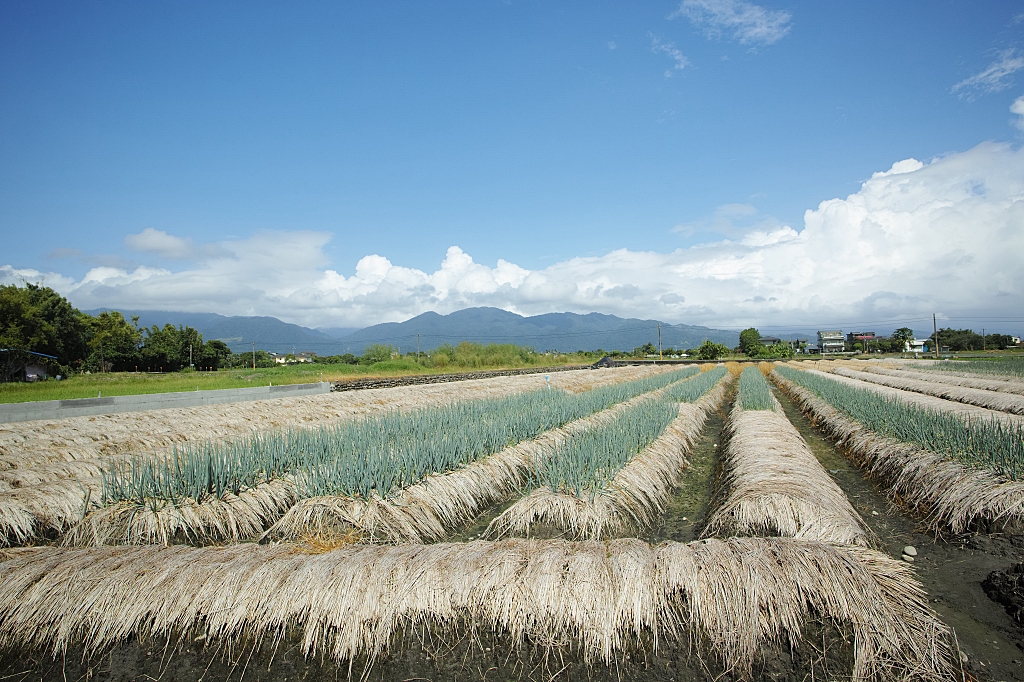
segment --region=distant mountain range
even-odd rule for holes
[[[350,353],[359,354],[371,343],[390,344],[405,352],[416,349],[418,334],[421,351],[429,351],[443,344],[470,341],[485,343],[511,343],[530,346],[538,350],[631,350],[648,342],[658,344],[658,321],[599,314],[552,313],[527,317],[499,309],[482,307],[465,309],[446,315],[428,312],[401,323],[384,323],[362,329],[346,328],[312,329],[284,322],[272,317],[225,316],[217,314],[156,311],[121,311],[128,319],[138,314],[140,326],[186,325],[197,329],[207,340],[220,339],[237,352],[251,349],[254,342],[257,349],[280,353],[310,351],[323,355]],[[676,325],[661,323],[662,345],[667,348],[693,348],[707,339],[733,347],[738,344],[738,332],[682,324]],[[87,311],[95,315],[101,310]]]
[[[484,343],[512,343],[531,346],[538,350],[631,350],[646,343],[658,344],[658,321],[626,318],[596,313],[582,315],[573,313],[552,313],[526,317],[496,308],[482,307],[465,309],[446,315],[428,312],[401,323],[384,323],[365,328],[344,337],[344,341],[354,345],[380,343],[398,346],[403,352],[416,348],[418,333],[421,350],[427,351],[445,343],[455,344],[461,341],[474,341]],[[695,347],[707,339],[733,347],[738,344],[738,333],[699,326],[660,324],[663,347],[686,348]]]
[[[333,328],[322,331],[284,322],[274,317],[260,316],[225,316],[220,314],[159,311],[138,311],[120,310],[127,320],[138,314],[140,327],[162,326],[169,324],[176,326],[189,326],[200,332],[205,340],[222,340],[235,352],[251,350],[254,342],[256,349],[277,353],[312,351],[320,355],[330,355],[350,352],[351,344],[341,343],[339,337],[347,336],[358,328]],[[94,316],[105,309],[84,311]]]

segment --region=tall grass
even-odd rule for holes
[[[885,396],[870,390],[850,386],[820,375],[781,366],[776,370],[785,378],[814,392],[833,406],[870,430],[896,440],[917,445],[927,450],[943,454],[957,461],[989,469],[1011,480],[1024,480],[1024,427],[993,420],[972,419],[949,413],[941,413]]]
[[[739,403],[742,410],[775,410],[776,402],[762,372],[758,367],[748,366],[742,372],[738,383],[739,387]]]
[[[468,401],[432,408],[384,414],[327,427],[272,432],[226,442],[190,444],[174,451],[170,457],[142,457],[115,464],[103,474],[102,504],[131,501],[142,504],[152,500],[203,499],[240,491],[279,477],[293,476],[300,496],[338,495],[366,497],[375,492],[383,497],[434,472],[444,472],[646,392],[654,391],[698,371],[695,367],[575,394],[554,390],[543,390],[501,398]]]

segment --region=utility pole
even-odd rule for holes
[[[191,369],[194,366],[193,363],[193,346],[190,342],[189,349],[189,365]]]
[[[417,337],[417,364],[419,363],[420,359],[420,335],[418,332]]]
[[[662,349],[661,326],[661,325],[662,324],[658,323],[658,328],[659,350],[659,359],[663,359]]]
[[[256,367],[256,360],[255,345],[253,341],[252,343],[252,356],[253,368],[255,371]]]
[[[986,346],[985,329],[983,326],[983,335],[982,333],[983,341],[983,351],[987,350]]]
[[[939,360],[939,339],[937,329],[936,316],[933,312],[933,327],[935,350],[935,358]]]
[[[103,345],[102,340],[100,344],[101,358],[101,373],[106,371],[105,370],[105,366],[103,350]]]

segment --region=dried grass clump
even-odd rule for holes
[[[1024,482],[1008,481],[987,470],[953,462],[943,455],[880,435],[848,417],[813,392],[789,380],[777,372],[771,377],[808,415],[822,429],[833,438],[874,476],[885,483],[891,497],[920,510],[933,528],[947,527],[954,533],[962,532],[978,520],[991,521],[1024,520]]]
[[[891,376],[980,389],[992,391],[1024,395],[1024,381],[1017,381],[1009,379],[999,379],[988,377],[978,377],[963,373],[941,371],[937,370],[927,371],[914,371],[882,366],[870,366],[863,368],[869,372]]]
[[[63,543],[70,546],[113,544],[170,544],[176,540],[200,544],[224,541],[238,541],[256,538],[286,510],[293,506],[297,500],[294,483],[288,479],[275,479],[242,491],[236,495],[229,492],[220,497],[210,495],[203,499],[126,501],[103,507],[89,512],[65,534]]]
[[[729,372],[735,377],[739,377],[742,372],[744,366],[740,363],[735,361],[729,361],[723,364]]]
[[[757,364],[758,368],[765,377],[768,377],[774,369],[774,362],[762,361]]]
[[[623,466],[604,489],[585,492],[581,495],[553,490],[546,486],[537,487],[491,521],[486,532],[486,536],[498,538],[514,535],[529,536],[533,525],[540,523],[549,524],[574,539],[596,540],[641,530],[652,525],[662,512],[672,489],[679,484],[681,473],[687,467],[686,454],[698,438],[708,415],[721,403],[733,375],[727,374],[694,403],[679,403],[677,416],[657,439]]]
[[[305,655],[328,655],[342,662],[364,655],[370,663],[386,654],[396,633],[490,631],[515,647],[571,648],[593,661],[611,662],[617,652],[632,650],[646,642],[656,650],[670,642],[694,645],[738,675],[748,675],[764,649],[798,645],[804,625],[814,618],[853,631],[853,678],[860,680],[948,680],[957,677],[951,632],[935,616],[908,566],[873,551],[779,538],[736,538],[652,547],[636,540],[579,543],[523,540],[399,546],[352,545],[314,554],[293,546],[241,544],[222,548],[150,547],[78,549],[33,548],[0,554],[0,646],[7,648],[41,647],[59,656],[78,643],[91,655],[128,638],[154,636],[185,642],[201,632],[212,643],[276,642],[290,629],[298,635]]]
[[[375,494],[366,499],[338,496],[321,496],[301,500],[291,508],[263,535],[264,539],[294,539],[308,533],[330,536],[358,529],[374,542],[428,542],[441,540],[467,523],[488,507],[506,498],[524,485],[528,474],[537,462],[547,457],[570,437],[609,422],[638,404],[653,399],[665,390],[644,394],[596,413],[543,433],[537,438],[519,443],[451,472],[432,475],[385,498]]]
[[[0,493],[0,546],[24,544],[34,538],[51,533],[58,535],[82,520],[88,500],[99,494],[98,482],[85,483],[72,479],[65,479],[39,485],[11,489]]]
[[[868,539],[863,522],[843,492],[823,468],[798,432],[781,410],[743,410],[738,400],[725,427],[726,446],[723,457],[725,471],[719,494],[720,502],[706,524],[703,534],[707,536],[729,533],[791,537],[837,543],[867,546]]]
[[[911,391],[944,399],[1020,415],[1024,415],[1024,396],[961,386],[950,385],[927,380],[884,375],[854,370],[844,367],[833,368],[834,374],[907,391]]]

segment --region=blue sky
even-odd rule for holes
[[[526,314],[563,310],[596,311],[726,327],[887,323],[940,313],[953,324],[1024,331],[1024,224],[1016,198],[1024,194],[1024,162],[1020,150],[1024,87],[1024,5],[1018,2],[749,2],[722,0],[659,2],[475,2],[434,3],[0,3],[0,279],[48,282],[80,305],[265,314],[312,326],[358,326],[475,305],[494,305]]]

